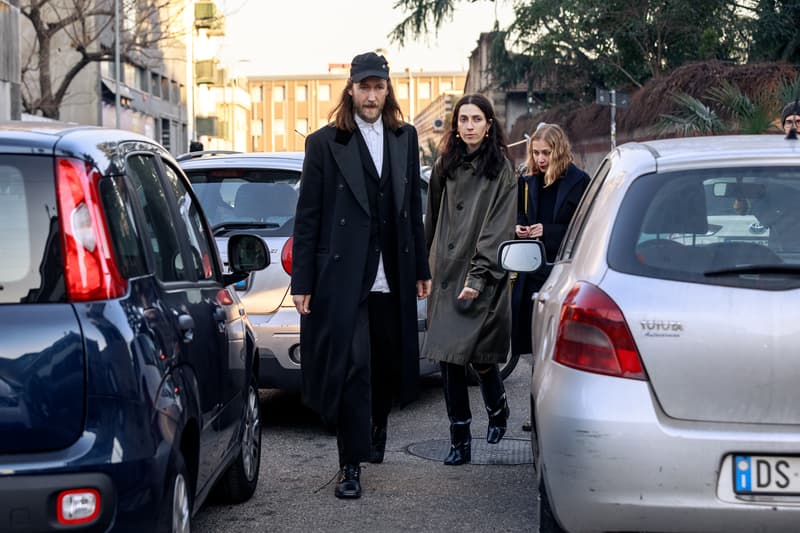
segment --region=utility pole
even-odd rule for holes
[[[114,7],[115,11],[114,22],[114,35],[115,47],[114,51],[115,63],[115,127],[120,129],[121,123],[121,108],[120,85],[121,70],[120,59],[120,17],[119,0],[114,0]]]

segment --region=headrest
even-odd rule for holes
[[[696,180],[690,181],[680,180],[682,181],[667,184],[660,189],[649,206],[642,225],[641,233],[656,234],[667,234],[672,233],[687,234],[705,234],[708,230],[707,214],[705,192],[702,182]]]

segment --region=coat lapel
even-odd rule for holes
[[[565,200],[571,190],[581,177],[579,173],[573,170],[573,166],[571,163],[565,174],[562,178],[556,196],[553,215],[555,219],[558,215],[559,211],[562,207]]]
[[[388,137],[388,144],[391,167],[391,173],[390,178],[392,183],[395,206],[398,214],[400,213],[403,205],[408,177],[407,172],[408,136],[404,130],[400,129],[395,132],[389,132]]]
[[[369,216],[370,211],[366,188],[364,172],[358,145],[358,141],[355,134],[346,139],[337,135],[336,139],[329,142],[332,154],[344,178],[354,195],[359,204]]]

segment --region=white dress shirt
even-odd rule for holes
[[[382,117],[373,123],[367,122],[357,115],[353,117],[366,144],[378,174],[380,177],[383,164],[383,129]],[[377,273],[370,292],[380,292],[387,293],[391,292],[387,280],[383,263],[383,256],[381,251],[379,261]]]

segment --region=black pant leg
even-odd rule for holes
[[[371,448],[370,372],[370,348],[368,318],[368,306],[366,301],[360,305],[349,354],[342,355],[351,358],[341,398],[339,420],[337,427],[337,441],[340,466],[346,464],[358,464],[369,459]]]
[[[402,361],[399,304],[394,294],[372,292],[369,297],[369,324],[371,351],[371,407],[373,424],[380,427],[386,427],[392,405],[394,394],[398,387]]]
[[[440,366],[443,382],[443,386],[447,413],[451,424],[469,424],[471,421],[471,412],[469,402],[469,394],[466,373],[466,366],[444,362],[440,362]]]

